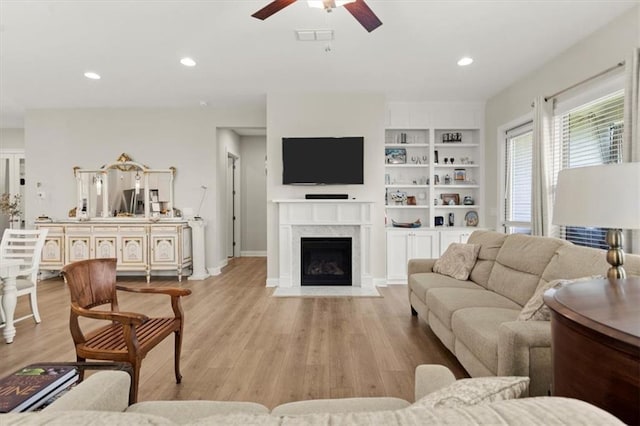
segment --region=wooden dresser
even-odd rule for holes
[[[544,300],[552,312],[551,324],[553,361],[553,395],[584,400],[613,414],[627,424],[640,424],[640,276],[621,280],[602,279],[573,284],[557,290],[550,290],[545,293]]]

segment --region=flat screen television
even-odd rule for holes
[[[364,142],[364,137],[290,137],[282,139],[283,169],[283,184],[298,185],[363,184]]]

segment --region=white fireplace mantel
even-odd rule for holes
[[[337,237],[352,237],[353,286],[360,287],[373,287],[373,283],[371,271],[371,236],[373,221],[373,201],[345,200],[325,200],[281,199],[272,201],[279,205],[279,287],[301,287],[300,260],[300,239],[304,237],[332,236]]]

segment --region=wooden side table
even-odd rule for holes
[[[584,400],[611,413],[627,424],[640,424],[640,276],[619,280],[602,279],[572,284],[557,290],[550,290],[545,293],[544,300],[551,310],[552,351],[553,355],[553,395]]]

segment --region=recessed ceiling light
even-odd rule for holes
[[[188,57],[185,57],[180,60],[181,65],[182,64],[188,67],[193,67],[197,64],[196,63],[193,59]]]
[[[460,66],[466,66],[471,64],[472,62],[473,64],[473,59],[469,57],[464,57],[460,59],[459,59],[457,63]]]
[[[97,80],[101,79],[101,76],[98,74],[94,72],[85,72],[84,75],[85,77],[93,80]]]

